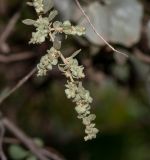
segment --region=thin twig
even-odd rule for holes
[[[6,41],[8,37],[11,33],[14,28],[14,27],[20,16],[20,11],[18,12],[16,12],[12,17],[5,28],[5,29],[1,35],[0,38],[0,44],[2,44]]]
[[[87,21],[88,21],[91,26],[93,30],[100,39],[104,41],[105,44],[115,52],[123,55],[127,57],[129,56],[127,54],[117,50],[104,39],[103,36],[100,35],[93,24],[92,23],[89,17],[85,12],[78,0],[75,0],[76,3],[78,7],[82,13],[85,17]]]
[[[36,67],[34,67],[28,74],[15,85],[11,90],[6,93],[6,95],[0,98],[0,104],[2,104],[2,102],[6,99],[19,88],[26,82],[27,82],[27,81],[36,71]]]
[[[18,139],[9,137],[5,137],[3,141],[3,143],[10,144],[20,144],[20,141]]]
[[[14,28],[14,27],[18,20],[20,16],[20,11],[19,11],[15,13],[10,20],[5,28],[5,29],[0,36],[0,49],[5,53],[6,51],[6,53],[10,51],[10,49],[8,45],[7,46],[6,41],[9,36],[12,32]]]
[[[40,150],[42,154],[49,158],[52,158],[54,160],[66,160],[62,157],[63,156],[59,154],[61,153],[59,153],[54,149],[50,147],[47,148],[49,149],[41,148]],[[11,144],[21,144],[21,141],[20,140],[15,138],[5,137],[3,141],[4,143]]]
[[[0,120],[0,159],[3,160],[7,160],[7,159],[3,151],[3,142],[5,130],[5,128],[2,122]]]
[[[20,139],[23,144],[39,159],[42,160],[48,160],[48,158],[47,158],[39,151],[39,147],[37,147],[35,143],[27,136],[19,129],[12,123],[6,118],[4,118],[3,117],[2,122],[5,127],[6,128],[12,133],[19,139]]]
[[[7,55],[1,55],[0,53],[0,62],[3,63],[8,63],[20,61],[29,59],[35,56],[37,56],[37,54],[33,54],[32,52],[26,51],[24,52],[18,53],[6,56]]]
[[[140,50],[136,49],[134,51],[136,57],[142,61],[146,63],[150,64],[150,56],[147,55],[141,52]]]
[[[44,149],[42,149],[40,150],[43,154],[44,155],[54,160],[66,160],[61,156],[55,151],[56,152]]]

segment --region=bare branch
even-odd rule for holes
[[[36,71],[36,67],[35,67],[22,79],[9,91],[2,97],[0,97],[0,104],[2,104],[2,102],[6,99],[13,93],[18,89],[26,82],[27,82],[27,81]]]
[[[6,56],[7,55],[1,55],[0,53],[0,62],[3,63],[8,63],[20,61],[29,59],[33,57],[39,55],[37,54],[33,54],[32,52],[26,51],[24,52],[18,53]]]
[[[3,151],[3,146],[2,148],[3,144],[3,140],[5,131],[5,128],[2,122],[0,120],[0,159],[3,160],[7,160],[7,159]]]
[[[4,43],[7,39],[8,37],[11,33],[14,28],[14,27],[20,16],[20,12],[16,12],[10,20],[5,28],[4,32],[1,34],[0,39],[0,44]]]
[[[47,157],[51,158],[55,160],[66,160],[61,156],[63,155],[59,155],[61,154],[57,152],[54,148],[50,147],[47,148],[49,149],[42,148],[40,149],[41,153]],[[19,144],[22,142],[20,140],[15,138],[5,137],[3,141],[4,143],[13,144]]]
[[[10,20],[5,28],[5,29],[0,36],[0,48],[2,51],[7,53],[8,51],[9,53],[9,49],[10,51],[8,44],[7,46],[6,41],[9,36],[13,30],[15,25],[18,20],[20,16],[20,12],[19,11],[15,13]]]
[[[136,49],[134,51],[136,57],[142,61],[148,64],[150,64],[150,56],[147,55],[141,52],[140,50]]]
[[[93,24],[92,23],[89,17],[85,12],[78,0],[75,0],[76,3],[78,7],[82,13],[85,17],[87,21],[88,21],[91,26],[93,30],[100,39],[104,41],[105,44],[115,52],[123,55],[127,57],[129,56],[127,54],[117,50],[104,39],[103,36],[100,35]]]
[[[36,144],[34,144],[32,140],[23,133],[22,131],[15,127],[16,126],[12,124],[14,123],[11,123],[8,119],[4,118],[3,117],[2,122],[5,127],[6,128],[11,132],[19,139],[20,139],[23,144],[39,159],[42,160],[49,160],[39,152],[39,147],[36,146]]]
[[[56,155],[56,153],[51,152],[47,150],[41,148],[36,145],[30,137],[29,137],[24,133],[9,120],[7,118],[3,118],[2,121],[2,122],[5,127],[6,128],[12,133],[14,134],[16,138],[17,138],[32,152],[38,159],[43,160],[50,160],[46,157],[49,157],[50,159],[57,160],[65,160],[62,158],[59,157],[61,156]]]

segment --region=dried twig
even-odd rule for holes
[[[0,62],[3,63],[8,63],[20,61],[29,59],[34,57],[35,56],[39,55],[37,54],[33,54],[32,52],[26,51],[24,52],[18,53],[6,56],[7,55],[0,55]]]
[[[66,160],[62,157],[63,156],[59,154],[61,153],[59,153],[54,149],[50,147],[47,148],[49,149],[42,148],[41,147],[40,152],[47,157],[51,158],[55,160]],[[3,141],[4,143],[9,144],[19,144],[22,142],[20,140],[15,138],[5,137]]]
[[[19,11],[15,13],[10,20],[5,28],[5,29],[0,36],[0,49],[4,52],[9,52],[9,49],[10,51],[8,44],[7,46],[6,41],[9,36],[14,28],[14,27],[20,16],[20,11]]]
[[[117,50],[104,39],[103,36],[100,35],[93,24],[92,23],[89,17],[85,12],[78,0],[75,0],[76,3],[78,7],[82,13],[85,17],[87,21],[88,21],[91,26],[93,30],[100,39],[104,41],[105,44],[115,52],[123,55],[127,57],[128,57],[128,55],[122,52]]]
[[[6,41],[8,37],[11,33],[14,28],[14,27],[20,16],[20,12],[16,12],[10,20],[7,25],[3,33],[1,34],[0,39],[0,44],[2,44]]]
[[[3,151],[3,142],[5,130],[5,128],[2,122],[0,120],[0,159],[3,160],[7,160],[7,159]]]
[[[134,51],[136,57],[142,61],[146,63],[150,64],[150,56],[147,55],[141,52],[140,50],[136,49]]]
[[[23,144],[39,159],[42,160],[48,160],[48,158],[47,158],[39,152],[39,147],[36,146],[36,144],[34,144],[32,140],[28,137],[20,130],[12,123],[8,120],[8,119],[4,118],[1,120],[3,124],[5,127],[6,128],[12,133],[19,139],[20,139]]]
[[[0,97],[0,104],[2,104],[2,102],[6,99],[19,88],[33,75],[36,71],[36,67],[35,67],[22,79],[9,91],[2,97]]]
[[[2,122],[5,128],[7,128],[10,132],[14,134],[16,138],[17,138],[32,152],[38,159],[43,160],[50,160],[46,157],[48,157],[51,159],[56,160],[65,160],[58,155],[55,154],[57,153],[51,152],[49,151],[39,147],[35,144],[31,138],[30,138],[17,127],[11,122],[6,118],[4,118],[3,117]]]

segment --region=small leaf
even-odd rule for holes
[[[25,3],[29,6],[33,6],[33,4],[34,3],[30,2]]]
[[[15,160],[19,160],[25,158],[29,155],[29,152],[22,148],[21,146],[17,145],[11,145],[9,148],[9,154],[11,158]]]
[[[51,21],[58,15],[58,11],[56,10],[54,10],[50,12],[49,17],[48,16],[49,21]]]
[[[44,13],[46,13],[50,10],[52,9],[53,5],[53,1],[51,0],[43,0],[44,9]]]
[[[35,23],[35,21],[31,19],[26,19],[21,22],[27,25],[34,25]]]
[[[60,50],[61,46],[61,41],[59,41],[56,37],[53,43],[53,47],[57,50]]]
[[[81,51],[81,49],[80,49],[76,51],[71,55],[71,58],[73,58],[77,56]]]

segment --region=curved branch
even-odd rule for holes
[[[106,41],[103,37],[103,36],[100,35],[93,24],[92,23],[89,17],[85,12],[78,0],[75,0],[76,3],[78,7],[82,13],[85,17],[87,21],[88,21],[91,26],[93,30],[100,39],[103,40],[105,44],[115,52],[123,55],[127,57],[129,56],[127,54],[117,50],[118,49],[116,49]]]

